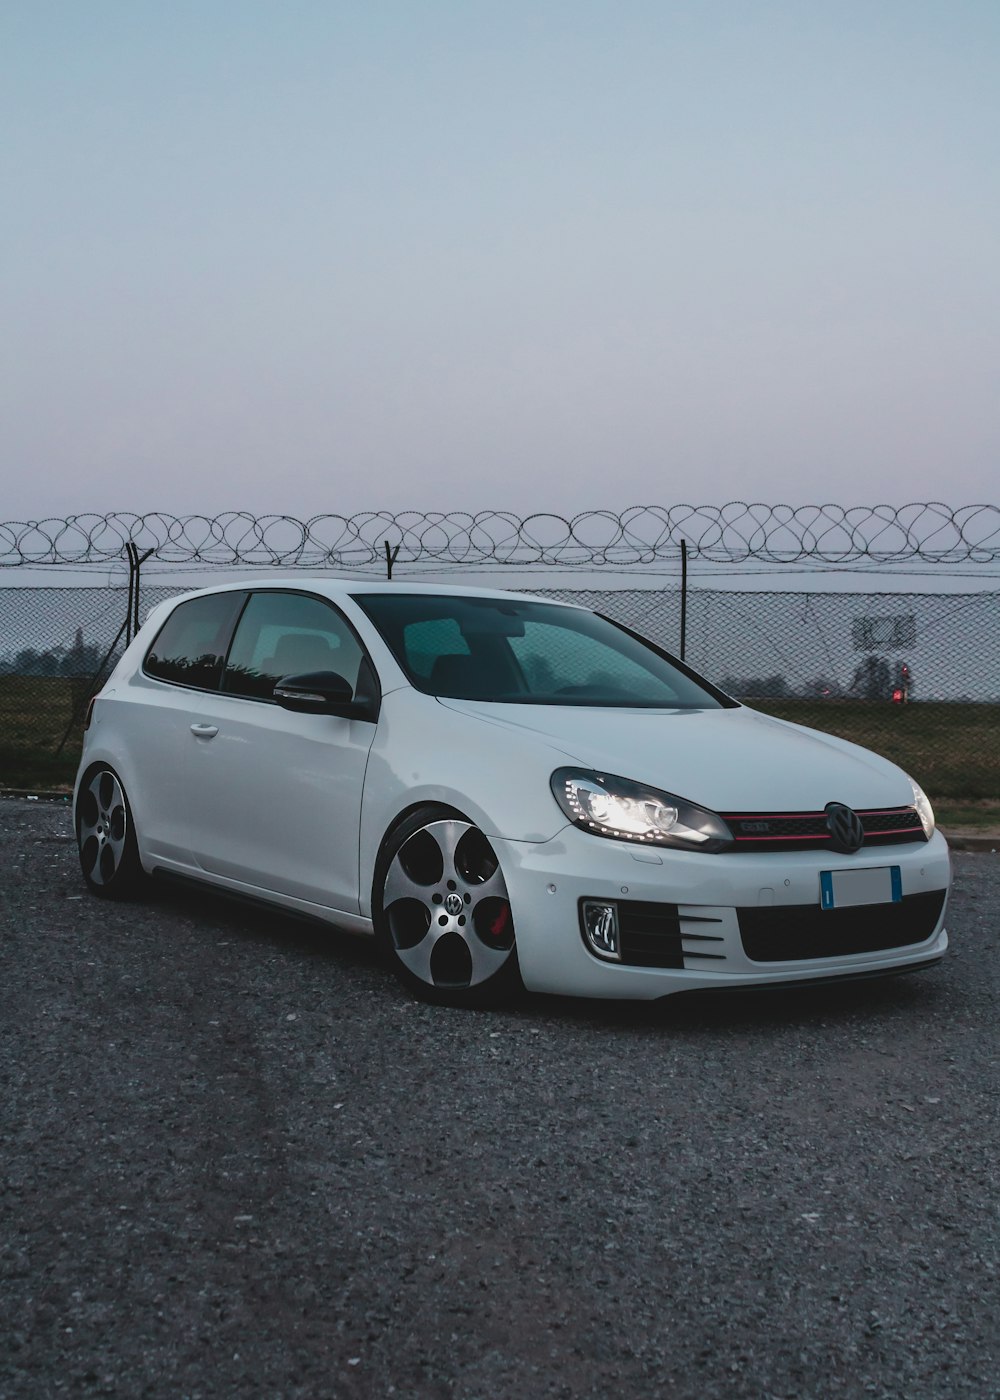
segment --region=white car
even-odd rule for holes
[[[495,1000],[515,989],[606,998],[657,998],[687,990],[765,986],[898,972],[934,964],[948,947],[944,919],[951,871],[947,847],[921,788],[892,763],[848,742],[759,714],[730,698],[652,643],[586,609],[494,590],[332,580],[280,580],[205,589],[156,606],[91,707],[73,803],[84,878],[98,896],[130,895],[146,874],[187,877],[376,937],[403,984],[428,999],[464,1006]]]

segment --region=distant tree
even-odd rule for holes
[[[66,652],[59,664],[59,673],[66,676],[80,677],[93,675],[103,660],[104,650],[93,644],[84,644],[78,632],[78,642]]]
[[[27,647],[0,657],[0,674],[40,677],[51,676],[78,677],[91,677],[96,673],[104,658],[104,650],[96,645],[85,643],[82,636],[82,629],[78,629],[74,643],[69,649],[59,644],[43,650]]]
[[[33,648],[25,648],[18,652],[15,659],[15,673],[32,676],[51,676],[57,674],[61,653],[61,649],[52,648],[46,651],[40,651]]]

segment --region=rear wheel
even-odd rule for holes
[[[90,891],[103,898],[124,898],[136,893],[143,878],[131,812],[123,786],[113,770],[102,766],[90,772],[81,786],[76,806],[76,831],[83,877]]]
[[[425,808],[409,817],[388,839],[377,862],[373,895],[374,922],[380,946],[401,982],[422,999],[455,1006],[484,1006],[508,999],[520,986],[512,911],[503,875],[493,848],[481,831],[466,819],[447,809]]]

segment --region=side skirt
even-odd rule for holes
[[[361,916],[310,905],[304,901],[288,901],[270,896],[265,892],[257,892],[207,880],[155,865],[149,873],[158,882],[202,894],[209,892],[220,897],[255,909],[281,913],[314,925],[319,925],[364,937],[374,937],[374,928],[371,920]]]

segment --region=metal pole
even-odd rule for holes
[[[684,661],[686,650],[687,598],[688,552],[686,540],[681,539],[681,608],[680,631],[680,659]]]
[[[135,547],[130,540],[125,546],[129,568],[127,611],[125,624],[126,646],[131,642],[136,578]]]
[[[56,750],[57,757],[62,752],[73,728],[79,721],[107,665],[123,636],[127,646],[139,628],[139,599],[140,567],[154,551],[150,549],[140,557],[137,548],[131,541],[125,547],[129,563],[129,592],[126,618],[122,623],[116,636],[91,679],[83,699],[73,708],[69,723]]]

